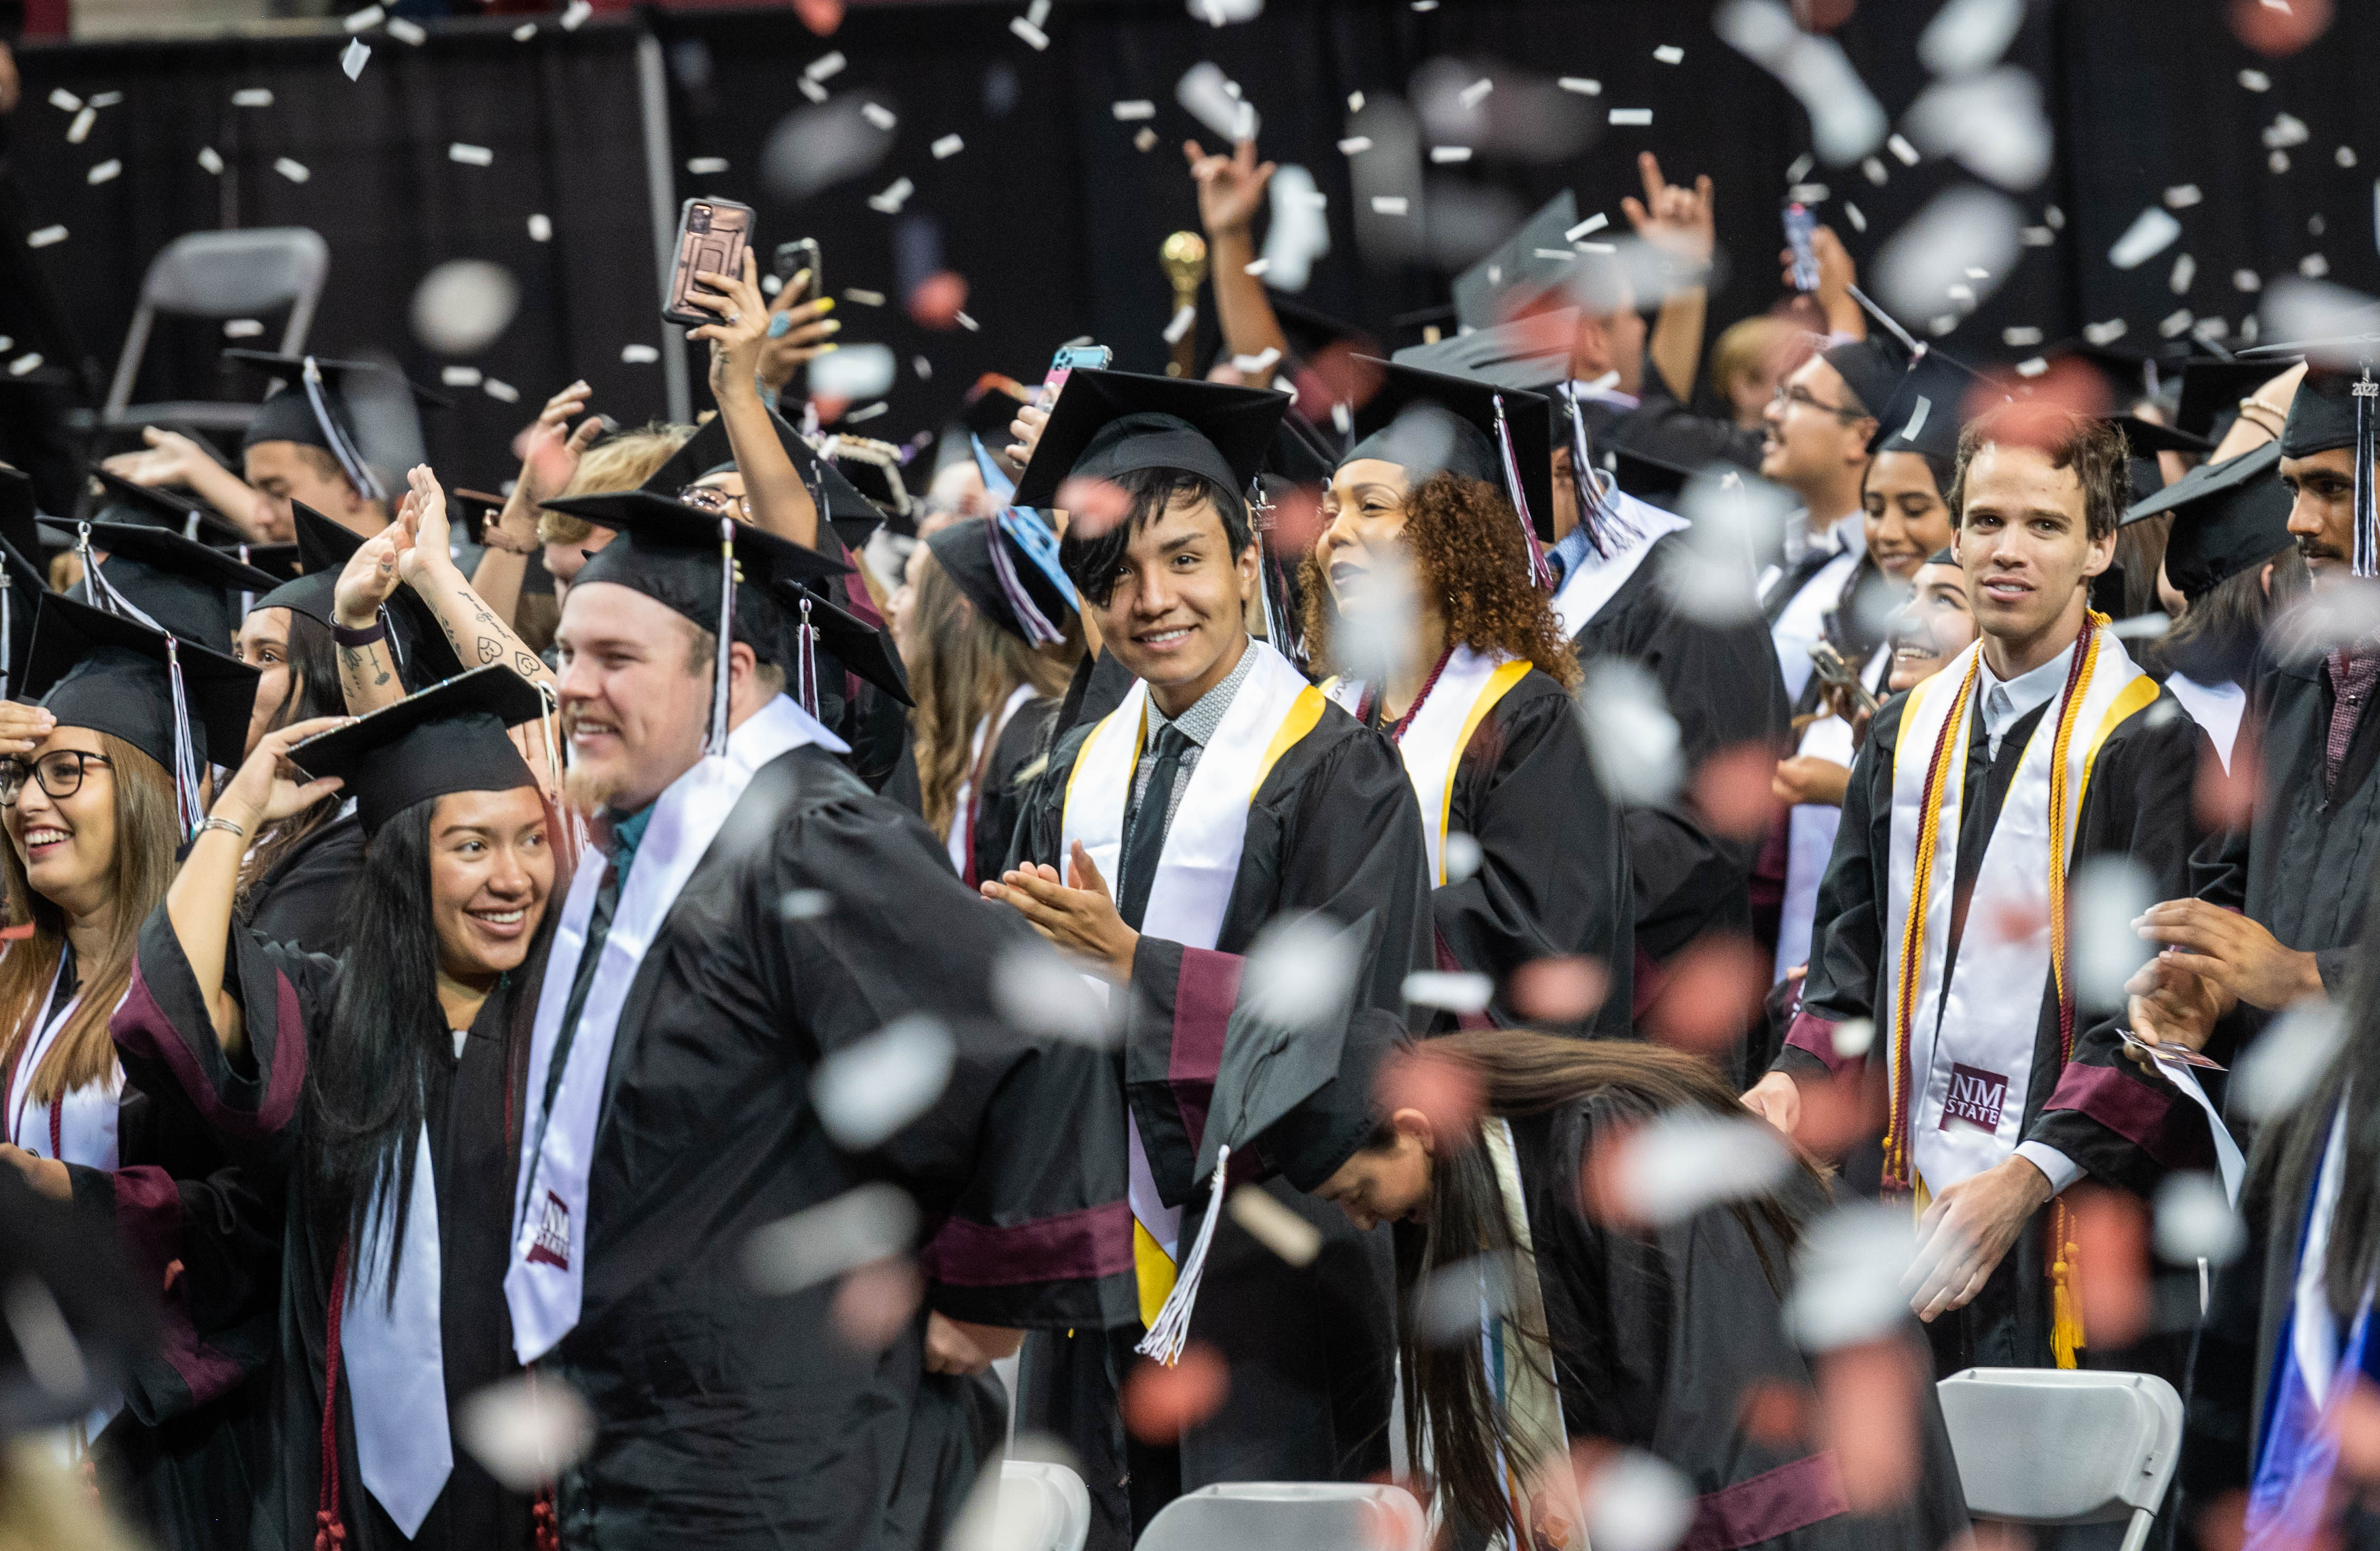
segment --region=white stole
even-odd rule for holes
[[[1482,718],[1531,670],[1531,663],[1501,653],[1483,654],[1465,645],[1455,646],[1397,744],[1420,807],[1434,887],[1446,883],[1443,857],[1453,779],[1463,754]],[[1363,680],[1333,680],[1324,688],[1327,697],[1353,714],[1359,708],[1366,686]]]
[[[1637,536],[1609,556],[1598,556],[1590,549],[1568,573],[1551,602],[1566,639],[1573,640],[1640,567],[1655,543],[1668,533],[1684,531],[1692,525],[1684,519],[1626,495],[1614,487],[1608,496],[1618,503],[1625,523]]]
[[[1245,649],[1257,658],[1183,786],[1149,894],[1140,932],[1162,940],[1211,950],[1218,941],[1238,872],[1250,803],[1278,758],[1318,723],[1326,702],[1289,661],[1267,642],[1251,637]],[[1069,858],[1079,841],[1112,891],[1122,891],[1121,849],[1135,766],[1146,734],[1149,688],[1137,680],[1118,708],[1097,725],[1078,751],[1063,800],[1061,854]],[[1182,1212],[1160,1199],[1135,1123],[1130,1124],[1129,1195],[1135,1220],[1170,1259],[1175,1258]]]
[[[111,1049],[110,1073],[104,1081],[86,1083],[53,1101],[59,1114],[59,1161],[110,1172],[119,1166],[118,1130],[122,1074]],[[80,1004],[78,995],[55,1015],[40,1022],[19,1048],[8,1085],[8,1110],[0,1137],[38,1157],[53,1157],[50,1125],[52,1106],[31,1101],[34,1075]],[[61,952],[60,962],[33,1015],[39,1020],[56,996],[66,956]]]
[[[392,1301],[386,1294],[384,1274],[393,1214],[387,1197],[376,1202],[353,1256],[341,1326],[341,1358],[350,1395],[359,1469],[364,1484],[408,1540],[414,1537],[452,1472],[454,1459],[443,1369],[442,1316],[443,1257],[431,1147],[426,1122],[419,1130],[401,1262]]]
[[[2049,899],[2051,867],[2067,871],[2095,754],[2117,725],[2155,698],[2156,687],[2133,663],[2111,630],[2098,628],[2098,654],[2079,695],[2066,761],[2065,855],[2050,856],[2050,755],[2063,710],[2051,701],[2025,747],[1979,866],[1947,996],[1941,983],[1950,921],[1969,739],[1981,736],[1980,714],[1966,704],[1959,740],[1943,751],[1945,769],[1915,994],[1905,1038],[1914,1094],[1892,1093],[1895,1105],[1907,1105],[1913,1166],[1933,1195],[2010,1157],[2021,1139],[2043,1001],[2052,975]],[[1928,768],[1943,727],[1961,703],[1960,693],[1982,649],[1978,641],[1911,691],[1900,723],[1891,801],[1883,1020],[1899,1020],[1903,945],[1910,911]]]
[[[542,1102],[565,1011],[587,936],[605,860],[591,845],[584,849],[552,944],[535,1020],[528,1073],[533,1103],[523,1128],[514,1248],[504,1284],[518,1360],[528,1365],[550,1350],[577,1324],[583,1303],[590,1168],[599,1138],[602,1094],[622,1008],[647,951],[659,937],[674,901],[759,768],[795,748],[813,744],[844,753],[848,746],[782,694],[731,732],[725,755],[705,755],[659,798],[620,896],[549,1113]]]
[[[982,764],[987,742],[995,744],[1019,708],[1036,694],[1033,686],[1026,684],[1016,687],[1000,711],[979,722],[974,733],[968,764],[954,796],[952,817],[945,841],[946,851],[958,876],[965,878],[974,840],[973,810],[973,788],[975,773]]]

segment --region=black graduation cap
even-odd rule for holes
[[[421,802],[455,792],[508,790],[535,785],[535,777],[508,735],[509,727],[535,720],[543,714],[543,701],[535,685],[506,666],[494,664],[443,681],[294,746],[290,761],[313,778],[341,777],[369,837],[397,813]]]
[[[41,600],[19,694],[51,711],[60,725],[86,727],[122,739],[176,776],[188,824],[200,819],[197,776],[209,762],[236,765],[244,756],[246,737],[254,705],[258,672],[224,653],[180,640],[119,615],[53,592]],[[186,768],[176,757],[177,740],[173,668],[177,666],[190,763]]]
[[[846,550],[856,553],[879,527],[891,525],[899,532],[914,536],[914,520],[894,521],[830,459],[817,458],[808,470],[815,506]]]
[[[2292,400],[2279,442],[2283,457],[2296,458],[2354,445],[2356,438],[2356,402],[2353,391],[2362,373],[2311,365]]]
[[[875,521],[860,532],[859,543],[864,543],[868,532],[887,519],[894,519],[914,531],[913,499],[901,479],[899,449],[889,444],[839,435],[831,438],[811,460],[818,471],[812,482],[814,490],[822,490],[825,499],[820,504],[832,508],[838,504],[825,476],[829,470],[868,503]],[[843,511],[828,517],[855,526],[862,514],[849,509],[846,499]]]
[[[717,469],[734,464],[735,455],[723,415],[712,415],[644,482],[640,489],[674,500],[678,494]],[[797,470],[809,470],[817,457],[798,432],[772,409],[768,414],[779,441]]]
[[[263,400],[243,433],[242,449],[264,443],[286,441],[330,450],[358,492],[373,500],[386,500],[388,494],[373,471],[358,434],[358,401],[377,394],[392,397],[409,417],[416,407],[450,408],[451,397],[407,379],[392,366],[378,361],[344,360],[234,348],[224,350],[223,357],[274,379],[293,379]]]
[[[2228,424],[2228,417],[2236,415],[2238,403],[2287,368],[2272,362],[2254,360],[2226,360],[2209,358],[2191,360],[2181,363],[2181,389],[2172,424],[2180,431],[2214,441],[2219,437],[2218,426]]]
[[[327,629],[335,628],[335,587],[346,563],[366,541],[362,535],[300,503],[292,502],[301,574],[253,599],[250,609],[286,608],[308,617]],[[392,632],[400,678],[408,689],[420,689],[463,673],[463,666],[432,611],[409,586],[398,586],[383,606],[383,617]]]
[[[1018,410],[1032,404],[1034,392],[1013,379],[997,373],[984,373],[966,393],[962,418],[971,433],[997,458],[1014,440],[1009,428]]]
[[[157,1330],[154,1301],[110,1235],[91,1235],[73,1206],[41,1195],[13,1168],[0,1178],[0,1285],[10,1288],[11,1309],[30,1308],[59,1318],[0,1320],[0,1438],[71,1423],[122,1388],[137,1357],[154,1347]]]
[[[1013,498],[1014,505],[1045,509],[1055,506],[1059,488],[1070,476],[1111,477],[1145,469],[1174,470],[1203,475],[1227,490],[1243,495],[1260,467],[1290,400],[1282,393],[1160,376],[1078,368],[1069,375]]]
[[[2212,439],[2154,421],[2133,414],[2121,414],[2110,418],[2125,434],[2130,449],[2135,458],[2164,452],[2171,452],[2202,457],[2212,451],[2216,444]]]
[[[504,495],[459,488],[447,492],[449,506],[460,516],[462,533],[468,543],[481,543],[486,523],[501,512],[506,503]]]
[[[2287,524],[2294,497],[2277,477],[2277,465],[2283,454],[2279,443],[2266,442],[2246,454],[2194,469],[2179,481],[2126,511],[2123,521],[2129,523],[2168,511],[2174,517],[2163,560],[2167,576],[2176,589],[2193,601],[2239,572],[2266,561],[2294,543]]]
[[[215,546],[242,563],[271,575],[281,584],[296,580],[302,572],[302,556],[299,545],[293,542],[267,543],[246,543]]]
[[[1550,541],[1552,515],[1549,407],[1544,395],[1383,361],[1383,384],[1358,416],[1359,441],[1345,461],[1377,458],[1406,468],[1416,484],[1439,469],[1483,481],[1503,491],[1539,539]],[[1511,489],[1506,469],[1507,453],[1519,475],[1519,490]]]
[[[1907,360],[1882,338],[1872,337],[1831,346],[1820,352],[1824,360],[1840,374],[1865,413],[1880,417],[1906,372]]]
[[[925,541],[934,557],[979,612],[998,627],[1033,646],[1064,640],[1064,619],[1075,610],[1075,590],[1056,563],[1056,539],[1036,518],[1017,514],[1013,510],[997,519],[969,519],[940,528]],[[1046,544],[1035,544],[1033,529],[1049,537]]]
[[[1573,258],[1543,258],[1539,252],[1571,254],[1576,252],[1565,233],[1579,224],[1575,196],[1565,189],[1529,217],[1515,234],[1456,277],[1451,289],[1459,326],[1481,329],[1503,321],[1506,313],[1566,286],[1576,262]]]
[[[137,484],[94,464],[87,470],[103,489],[91,506],[91,515],[99,521],[165,529],[212,544],[234,543],[247,539],[244,531],[223,518],[208,503],[187,492]]]
[[[1622,492],[1639,500],[1664,509],[1673,509],[1684,487],[1700,470],[1662,455],[1607,439],[1598,449],[1604,466]]]
[[[905,705],[915,706],[902,661],[888,631],[838,605],[817,591],[793,582],[779,582],[774,589],[796,629],[805,617],[803,605],[808,605],[807,621],[818,631],[819,644],[844,666]]]
[[[1930,354],[1908,368],[1877,414],[1878,425],[1867,446],[1871,456],[1886,452],[1916,452],[1948,463],[1955,461],[1962,421],[1961,407],[1975,382],[1971,373]]]
[[[1545,389],[1569,379],[1578,309],[1566,307],[1396,350],[1393,364],[1457,376],[1506,387]]]
[[[5,577],[5,590],[0,590],[0,700],[13,696],[29,656],[33,626],[41,599],[49,594],[42,571],[35,562],[5,537],[0,537],[0,577]]]
[[[244,564],[222,551],[158,527],[102,522],[74,524],[42,519],[52,534],[74,543],[87,536],[91,551],[105,553],[104,561],[94,553],[79,588],[88,598],[114,610],[120,600],[180,638],[216,650],[227,649],[238,630],[243,597],[269,593],[280,583],[271,574]]]
[[[41,556],[44,543],[37,527],[38,510],[37,495],[30,476],[10,466],[0,464],[0,540],[13,546],[20,556],[29,558]]]

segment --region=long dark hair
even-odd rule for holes
[[[302,720],[346,714],[338,674],[335,645],[328,628],[302,611],[289,608],[285,656],[287,689],[268,723],[267,733]],[[337,791],[268,830],[243,863],[235,898],[236,907],[245,914],[253,890],[302,840],[336,816],[347,794]]]
[[[1539,1115],[1587,1097],[1615,1098],[1647,1117],[1690,1109],[1740,1121],[1747,1117],[1733,1089],[1701,1057],[1652,1044],[1558,1037],[1523,1030],[1486,1030],[1451,1034],[1427,1042],[1427,1056],[1451,1062],[1476,1082],[1489,1117]],[[1435,1343],[1407,1339],[1402,1377],[1409,1458],[1432,1460],[1433,1485],[1452,1518],[1483,1536],[1503,1526],[1520,1537],[1505,1492],[1502,1461],[1528,1469],[1503,1407],[1497,1403],[1479,1339]],[[1478,1256],[1494,1265],[1509,1265],[1515,1246],[1491,1160],[1476,1129],[1456,1139],[1439,1139],[1424,1220],[1396,1230],[1400,1294],[1409,1300],[1433,1272]],[[1773,1292],[1785,1291],[1783,1264],[1798,1238],[1800,1218],[1777,1193],[1730,1208],[1754,1245]],[[1524,1332],[1554,1350],[1563,1333],[1536,1330]],[[1504,1355],[1507,1362],[1532,1361],[1524,1348]],[[1366,1145],[1384,1146],[1393,1139],[1384,1129]],[[1406,1311],[1405,1329],[1417,1329],[1416,1311]],[[1538,1378],[1553,1386],[1556,1375],[1540,1371]]]
[[[2265,629],[2273,618],[2309,591],[2311,580],[2301,555],[2293,544],[2233,574],[2193,600],[2163,637],[2149,645],[2148,654],[2153,664],[2210,685],[2227,679],[2245,687]],[[2272,566],[2269,590],[2265,581],[2264,566]]]
[[[398,812],[371,837],[346,907],[350,930],[329,1026],[321,1039],[310,1040],[306,1127],[314,1187],[313,1227],[326,1243],[350,1234],[360,1246],[374,1208],[383,1209],[387,1257],[383,1293],[393,1300],[409,1208],[432,1060],[453,1046],[436,993],[440,949],[430,893],[430,833],[438,798]],[[558,854],[556,879],[523,963],[492,995],[511,997],[506,1032],[508,1069],[527,1047],[544,962],[566,878]],[[548,835],[560,834],[547,803]]]

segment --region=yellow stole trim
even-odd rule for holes
[[[1435,821],[1440,843],[1439,875],[1433,882],[1441,885],[1446,882],[1443,857],[1443,845],[1450,822],[1451,797],[1455,776],[1463,757],[1479,724],[1500,701],[1533,669],[1534,665],[1529,659],[1513,659],[1499,666],[1469,710],[1451,752],[1439,806]]]

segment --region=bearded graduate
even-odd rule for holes
[[[1303,567],[1307,640],[1320,669],[1340,671],[1324,693],[1397,745],[1420,806],[1430,865],[1437,963],[1486,975],[1497,989],[1487,1016],[1502,1025],[1517,1021],[1512,976],[1541,959],[1590,959],[1609,988],[1580,1031],[1615,1038],[1630,1033],[1634,938],[1624,829],[1594,771],[1572,693],[1581,675],[1546,592],[1534,583],[1535,539],[1523,514],[1550,511],[1549,472],[1541,396],[1391,365],[1365,414],[1379,426],[1338,468],[1324,496],[1325,531]],[[1471,853],[1451,865],[1449,845]]]
[[[2078,987],[2064,930],[2070,879],[2094,858],[2125,856],[2157,887],[2183,881],[2195,836],[2192,788],[2205,746],[2200,730],[2134,663],[2086,599],[2087,582],[2109,565],[2126,486],[2126,444],[2116,427],[2031,405],[2002,408],[1962,432],[1950,500],[1980,640],[1876,714],[1853,770],[1832,859],[1820,890],[1807,988],[1783,1053],[1745,1101],[1790,1133],[1798,1126],[1803,1085],[1870,1060],[1884,1064],[1890,1086],[1882,1177],[1887,1193],[1913,1197],[1921,1241],[1911,1301],[1928,1326],[1940,1375],[1979,1365],[2141,1368],[2180,1379],[2187,1335],[2155,1334],[2121,1349],[2091,1340],[2079,1318],[2070,1220],[2058,1195],[2081,1179],[2147,1198],[2168,1171],[2210,1162],[2206,1119],[2180,1092],[2120,1056],[2124,1017],[2092,1006],[2107,988]],[[1872,1018],[1876,1035],[1864,1055],[1838,1051],[1837,1028]]]
[[[1003,1426],[997,1385],[983,1373],[1028,1326],[1093,1329],[1128,1317],[1130,1257],[1122,1129],[1105,1052],[1014,1034],[990,1017],[996,972],[1064,974],[1022,924],[965,890],[923,823],[874,795],[839,759],[843,743],[783,692],[808,648],[779,585],[817,580],[830,561],[757,529],[643,491],[566,500],[560,508],[619,530],[570,586],[558,626],[560,705],[577,780],[602,804],[559,915],[521,1085],[519,1168],[505,1290],[517,1357],[587,1398],[595,1421],[590,1449],[555,1484],[561,1543],[576,1547],[642,1546],[689,1535],[712,1547],[831,1550],[936,1545]],[[864,1185],[897,1187],[934,1231],[920,1258],[922,1305],[893,1305],[868,1348],[836,1325],[833,1277],[774,1297],[747,1275],[751,1234]],[[906,1124],[885,1135],[813,1093],[822,1065],[840,1056],[948,1069]]]
[[[113,1023],[128,1070],[145,1084],[181,1090],[259,1183],[286,1203],[278,1257],[279,1331],[258,1517],[272,1545],[453,1547],[526,1545],[530,1499],[499,1485],[457,1443],[451,1412],[472,1394],[516,1372],[501,1288],[509,1241],[520,1087],[556,878],[558,824],[505,728],[541,714],[536,690],[499,666],[453,679],[353,722],[323,717],[282,727],[261,739],[227,785],[160,908],[142,929],[134,986]],[[353,796],[366,841],[345,955],[334,959],[272,941],[234,914],[244,838],[343,791]]]
[[[1141,1325],[1158,1326],[1190,1245],[1181,1220],[1184,1193],[1161,1194],[1146,1167],[1148,1133],[1194,1127],[1257,934],[1280,914],[1312,911],[1342,922],[1376,916],[1378,949],[1355,970],[1361,1003],[1401,1013],[1404,976],[1431,964],[1427,847],[1409,777],[1390,743],[1328,700],[1278,650],[1246,634],[1243,610],[1257,586],[1259,554],[1241,495],[1278,426],[1285,400],[1272,392],[1095,371],[1075,371],[1052,410],[1014,497],[1022,505],[1070,507],[1061,557],[1109,652],[1135,678],[1118,709],[1062,737],[1025,807],[1009,873],[983,888],[1081,959],[1121,996],[1128,1051],[1159,1043],[1182,1054],[1165,1100],[1133,1105],[1133,1252]],[[1095,1545],[1123,1547],[1175,1493],[1232,1479],[1359,1480],[1384,1467],[1390,1366],[1387,1249],[1283,1190],[1281,1198],[1329,1230],[1312,1273],[1293,1270],[1232,1222],[1214,1234],[1208,1263],[1220,1280],[1193,1329],[1232,1365],[1232,1389],[1216,1414],[1171,1441],[1125,1437],[1115,1403],[1140,1333],[1083,1330],[1038,1341],[1026,1352],[1021,1416],[1065,1438],[1096,1490]]]

